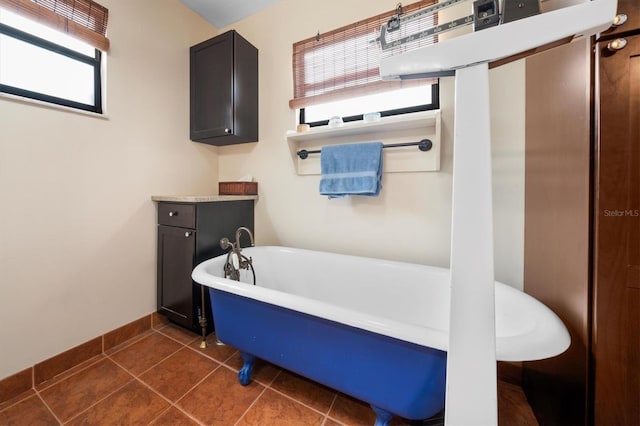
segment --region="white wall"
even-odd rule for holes
[[[258,244],[277,244],[444,266],[448,266],[450,250],[450,231],[453,115],[453,78],[441,79],[441,103],[443,126],[442,168],[440,172],[384,174],[382,192],[379,198],[356,197],[330,200],[318,194],[319,176],[296,176],[284,132],[295,128],[296,120],[295,112],[289,109],[288,102],[292,95],[291,47],[294,42],[388,10],[392,4],[381,0],[328,0],[321,2],[293,0],[282,0],[274,5],[221,31],[234,28],[259,49],[260,103],[260,141],[256,144],[223,147],[219,149],[219,180],[230,180],[251,173],[259,183],[260,199],[256,205],[256,231]],[[492,121],[494,179],[496,278],[522,289],[523,248],[524,130],[524,67],[522,62],[517,62],[491,71]]]
[[[145,315],[155,311],[156,262],[155,207],[149,198],[155,194],[213,193],[217,188],[217,148],[191,142],[188,136],[189,122],[189,46],[215,35],[218,31],[176,0],[99,0],[110,12],[108,35],[111,41],[106,77],[107,120],[0,97],[0,379]],[[142,13],[151,9],[151,14],[142,19]]]

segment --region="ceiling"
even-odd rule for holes
[[[219,29],[223,28],[231,24],[257,12],[262,9],[280,0],[180,0],[186,5],[205,19]]]

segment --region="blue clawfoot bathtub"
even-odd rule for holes
[[[192,276],[195,281],[209,287],[216,333],[220,340],[239,349],[245,362],[238,375],[241,384],[249,384],[254,360],[260,358],[368,403],[376,413],[376,426],[388,425],[394,414],[414,421],[429,418],[443,410],[445,402],[449,309],[449,269],[281,247],[250,247],[242,252],[253,259],[257,285],[225,279],[223,269],[226,255],[208,260],[195,267]],[[496,282],[496,355],[498,360],[519,361],[547,358],[563,352],[570,343],[568,332],[556,315],[538,301],[519,291]]]

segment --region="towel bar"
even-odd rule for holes
[[[430,150],[433,145],[430,139],[424,139],[418,142],[411,142],[403,143],[387,144],[383,145],[383,148],[408,147],[406,146],[418,146],[419,150],[425,152]],[[303,149],[296,152],[300,159],[306,159],[309,154],[314,154],[321,153],[321,150],[307,150]]]

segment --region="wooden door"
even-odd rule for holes
[[[640,35],[625,38],[628,44],[621,50],[609,51],[606,40],[596,45],[599,71],[599,126],[597,132],[594,214],[595,223],[594,260],[594,290],[593,345],[595,380],[594,420],[596,425],[640,425]]]

